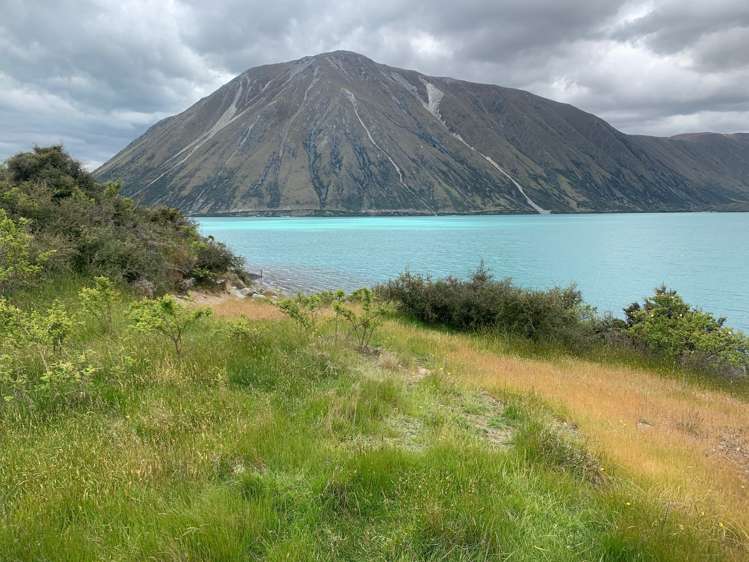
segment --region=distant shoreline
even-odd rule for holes
[[[552,212],[547,214],[519,211],[498,211],[494,210],[484,211],[461,212],[455,211],[435,213],[415,210],[397,211],[370,211],[358,213],[340,210],[266,210],[206,213],[188,213],[189,218],[353,218],[392,217],[444,217],[457,216],[461,217],[470,216],[535,216],[562,215],[566,216],[612,214],[674,214],[687,213],[691,214],[712,213],[719,213],[734,214],[749,213],[749,208],[744,210],[738,209],[670,210],[644,210],[608,211]]]

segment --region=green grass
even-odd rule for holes
[[[436,370],[421,379],[412,376],[417,365],[439,361],[438,352],[417,338],[394,345],[399,365],[387,365],[375,356],[358,354],[344,339],[303,333],[289,321],[258,321],[258,336],[250,342],[231,338],[224,320],[211,319],[189,333],[184,357],[176,360],[166,342],[128,332],[121,304],[113,337],[102,335],[90,322],[81,326],[67,354],[87,353],[87,360],[96,367],[96,376],[60,401],[30,397],[28,403],[7,403],[0,411],[0,560],[532,560],[718,560],[734,555],[730,541],[697,528],[677,512],[638,492],[636,486],[614,477],[600,478],[598,463],[578,441],[560,432],[542,406],[525,397],[505,396],[501,405],[457,385]],[[57,291],[46,289],[17,298],[19,303],[40,306],[56,297],[75,307],[76,281]],[[504,444],[488,440],[477,418],[509,437]],[[390,345],[386,331],[378,343]]]

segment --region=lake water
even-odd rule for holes
[[[354,289],[384,281],[406,270],[438,276],[467,276],[483,259],[497,277],[510,277],[520,286],[538,288],[576,283],[587,301],[600,309],[620,315],[622,307],[651,293],[661,282],[677,290],[691,303],[728,318],[729,325],[749,332],[749,213],[680,213],[672,214],[627,214],[334,218],[199,218],[200,230],[227,244],[230,248],[247,259],[249,270],[262,271],[266,280],[286,290]]]

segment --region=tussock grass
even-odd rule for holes
[[[128,332],[124,320],[115,322],[114,335],[103,335],[87,324],[70,345],[86,351],[98,374],[85,390],[87,399],[60,407],[37,404],[27,409],[4,404],[0,413],[0,560],[570,560],[700,560],[741,558],[741,537],[732,526],[701,528],[689,513],[671,505],[674,495],[653,495],[648,478],[633,467],[634,456],[614,457],[591,427],[603,404],[586,419],[577,407],[588,406],[594,389],[609,400],[593,364],[562,365],[501,356],[476,348],[470,339],[390,321],[379,333],[375,344],[388,353],[361,354],[329,325],[316,334],[302,332],[288,320],[272,317],[264,303],[244,303],[238,311],[258,328],[249,339],[237,338],[228,327],[230,312],[204,322],[187,335],[182,358],[176,358],[164,341]],[[564,402],[565,393],[544,394],[554,377],[591,381],[577,389],[578,402]],[[562,424],[544,404],[546,400],[580,425],[578,430]],[[646,374],[620,373],[622,381],[610,395],[630,391],[624,379]],[[682,388],[667,395],[678,405],[690,392]],[[704,416],[700,424],[704,432],[721,422]],[[644,461],[657,452],[646,447],[639,454]],[[491,439],[492,431],[503,432],[503,442]],[[520,385],[538,373],[537,385]],[[654,378],[663,386],[677,382]],[[686,440],[692,434],[675,429]],[[604,478],[601,468],[616,474]]]

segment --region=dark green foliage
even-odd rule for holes
[[[35,148],[33,152],[21,153],[8,160],[7,167],[11,181],[16,184],[27,182],[42,183],[50,190],[55,198],[65,198],[80,190],[88,194],[93,194],[97,187],[95,180],[81,167],[80,163],[70,158],[63,150],[61,145],[44,148]]]
[[[396,302],[403,311],[427,323],[440,324],[462,330],[475,330],[485,328],[495,328],[507,333],[521,336],[534,340],[546,340],[575,343],[592,329],[589,320],[592,310],[584,305],[580,292],[573,287],[562,289],[556,288],[545,291],[538,291],[523,289],[512,284],[510,280],[495,281],[488,270],[482,264],[469,280],[461,280],[453,277],[437,280],[407,272],[377,289],[382,298]]]
[[[743,334],[725,326],[725,320],[689,306],[676,292],[662,286],[657,288],[654,295],[645,299],[644,304],[634,303],[625,309],[626,319],[626,332],[635,344],[650,352],[663,356],[677,363],[737,376],[746,375],[749,368],[749,339]]]
[[[397,303],[402,311],[419,320],[463,330],[477,330],[486,329],[517,337],[532,344],[548,343],[565,353],[587,356],[619,354],[670,366],[686,367],[698,374],[716,374],[722,377],[745,377],[749,371],[749,337],[724,325],[725,320],[691,307],[674,291],[661,287],[641,305],[636,302],[625,309],[626,321],[607,315],[600,315],[583,301],[580,292],[572,288],[537,291],[516,287],[509,280],[495,281],[482,265],[467,281],[449,277],[436,281],[426,277],[406,273],[376,289],[380,296]]]
[[[33,152],[18,154],[9,160],[4,171],[0,171],[0,208],[13,220],[26,222],[33,241],[32,253],[46,253],[50,256],[45,267],[52,272],[72,272],[86,276],[101,275],[127,282],[139,281],[162,291],[179,288],[186,279],[194,279],[198,282],[214,282],[218,275],[241,268],[241,261],[221,244],[199,235],[195,225],[178,211],[166,208],[140,208],[132,200],[119,196],[117,183],[100,184],[58,146],[46,148],[35,148]]]
[[[196,242],[194,246],[197,253],[196,262],[192,271],[192,275],[198,283],[214,282],[217,280],[217,276],[226,272],[241,272],[244,264],[242,258],[233,254],[224,244],[215,240],[211,235]]]

